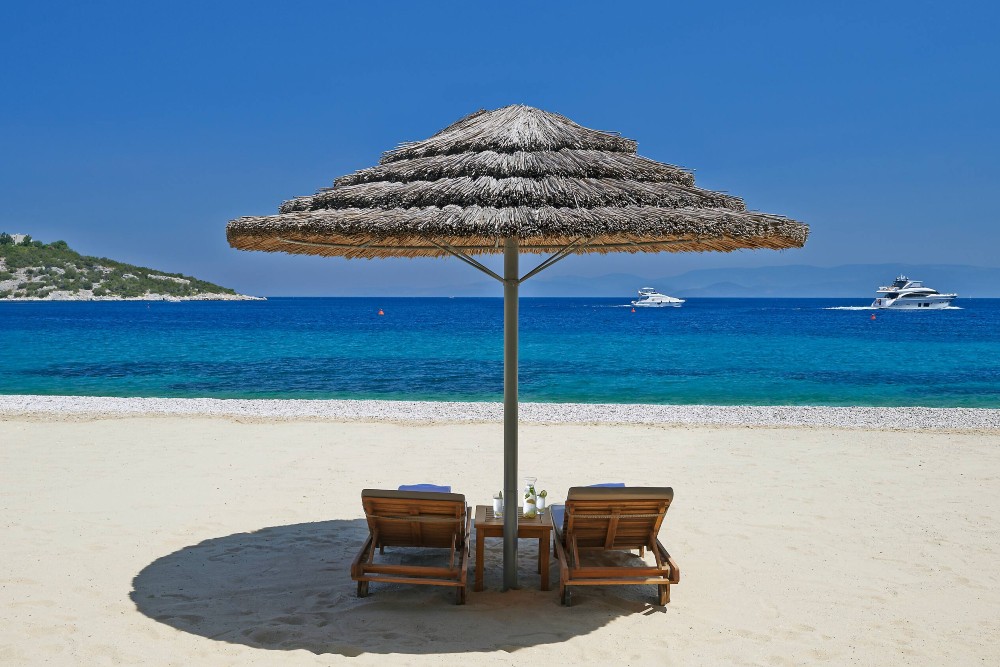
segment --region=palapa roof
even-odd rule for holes
[[[471,114],[425,140],[405,143],[383,154],[379,165],[337,178],[332,187],[284,202],[276,215],[238,218],[229,222],[226,237],[234,248],[347,257],[441,256],[454,249],[467,254],[502,253],[506,236],[518,238],[521,252],[552,252],[576,242],[576,252],[730,251],[745,248],[801,248],[809,234],[807,225],[781,216],[749,211],[739,197],[698,188],[690,171],[636,155],[636,142],[612,133],[585,128],[560,115],[525,106],[517,105]]]

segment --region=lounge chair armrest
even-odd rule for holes
[[[470,544],[472,529],[472,514],[470,508],[466,507],[466,524],[464,542],[466,554],[471,554],[471,542]]]
[[[670,568],[670,579],[671,583],[679,583],[680,577],[680,570],[678,566],[667,551],[659,539],[656,539],[656,546],[664,562],[668,564]]]
[[[558,529],[554,529],[552,534],[553,536],[553,545],[556,557],[558,561],[560,571],[561,581],[566,582],[569,578],[569,565],[568,556],[562,542],[562,536]]]
[[[372,535],[369,533],[363,546],[354,559],[351,566],[351,573],[353,578],[362,576],[363,572],[363,567],[362,563],[365,559],[365,557],[369,550],[374,548]]]

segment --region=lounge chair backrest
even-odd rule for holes
[[[567,495],[563,530],[567,535],[572,534],[578,547],[601,547],[607,549],[631,549],[650,546],[654,544],[665,514],[673,498],[672,487],[571,487]]]
[[[467,507],[464,495],[451,493],[395,491],[391,490],[365,489],[362,493],[362,501],[370,529],[380,546],[405,546],[449,548],[464,540]]]

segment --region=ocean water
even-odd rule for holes
[[[977,407],[1000,408],[1000,300],[961,299],[949,310],[897,312],[867,310],[870,299],[691,299],[681,308],[631,310],[626,298],[538,298],[520,300],[520,396],[522,401],[618,403]],[[328,398],[493,401],[502,399],[502,300],[489,298],[274,298],[264,302],[52,302],[0,303],[0,394],[246,398]]]

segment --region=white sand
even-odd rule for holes
[[[348,565],[365,534],[359,497],[360,489],[427,481],[450,483],[473,504],[484,503],[501,484],[502,438],[498,423],[416,424],[195,416],[28,416],[0,410],[0,663],[88,665],[482,664],[761,665],[957,665],[1000,664],[1000,435],[997,431],[959,432],[780,427],[530,424],[522,427],[521,468],[559,499],[569,486],[604,481],[673,486],[676,496],[661,538],[682,569],[667,608],[655,607],[653,587],[578,588],[571,609],[558,606],[557,592],[538,592],[529,542],[521,542],[523,591],[500,593],[500,542],[487,545],[486,592],[470,592],[467,606],[455,606],[446,588],[373,585],[371,598],[356,599]]]

